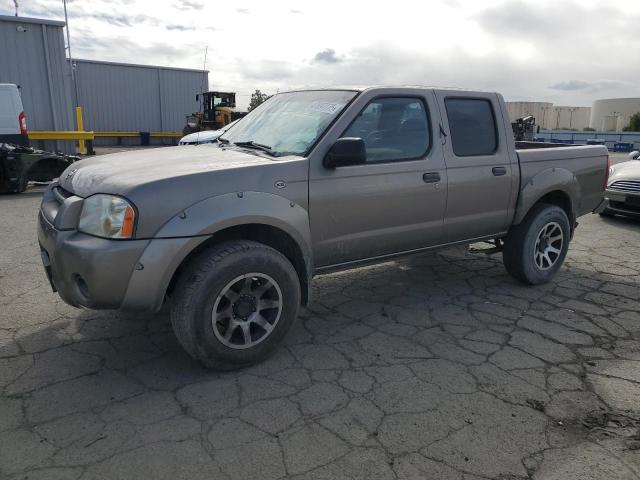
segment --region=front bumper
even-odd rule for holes
[[[607,189],[605,192],[605,198],[603,202],[596,211],[596,213],[608,213],[640,218],[640,194],[611,190]]]
[[[122,309],[128,284],[138,261],[150,240],[133,240],[121,241],[98,238],[72,230],[58,230],[46,219],[41,209],[38,218],[38,237],[45,271],[53,288],[65,302],[73,306],[97,309]]]
[[[82,206],[83,199],[63,190],[54,181],[44,194],[38,217],[37,229],[43,265],[53,290],[67,303],[73,306],[95,309],[114,309],[136,311],[156,311],[161,308],[170,283],[176,270],[191,251],[201,243],[207,240],[209,236],[125,240],[105,239],[78,232],[76,227]]]

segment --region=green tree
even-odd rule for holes
[[[640,112],[636,113],[630,117],[630,120],[628,126],[624,127],[622,131],[640,132]]]
[[[252,110],[268,99],[269,97],[267,94],[263,93],[258,89],[256,89],[254,93],[251,94],[250,105],[249,103],[248,111]]]

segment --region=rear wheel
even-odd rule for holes
[[[234,241],[220,244],[205,251],[192,260],[180,277],[174,292],[171,311],[171,321],[178,340],[188,353],[209,368],[228,370],[242,367],[261,361],[275,350],[296,319],[301,298],[299,281],[295,270],[289,261],[277,251],[265,245],[250,241]]]
[[[521,224],[514,226],[506,237],[503,252],[503,261],[507,272],[520,281],[531,285],[546,283],[552,278],[561,266],[567,253],[570,236],[570,223],[564,210],[558,206],[546,204],[539,204],[529,212]]]

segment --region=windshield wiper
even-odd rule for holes
[[[241,147],[252,148],[264,151],[272,156],[276,156],[276,152],[274,152],[270,146],[259,143],[252,141],[241,141],[239,142],[234,142],[234,145]]]

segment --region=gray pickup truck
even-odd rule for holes
[[[605,146],[550,147],[544,144],[524,143],[516,148],[506,107],[501,94],[413,87],[291,91],[275,95],[236,124],[214,144],[133,151],[84,160],[72,165],[45,191],[39,215],[38,234],[44,266],[53,288],[69,304],[88,308],[156,311],[169,302],[172,325],[180,343],[189,354],[210,368],[233,369],[260,361],[276,348],[294,322],[300,306],[311,301],[311,279],[316,275],[448,246],[492,239],[502,249],[506,271],[528,285],[546,282],[560,269],[578,218],[601,204],[608,173],[608,154]]]

